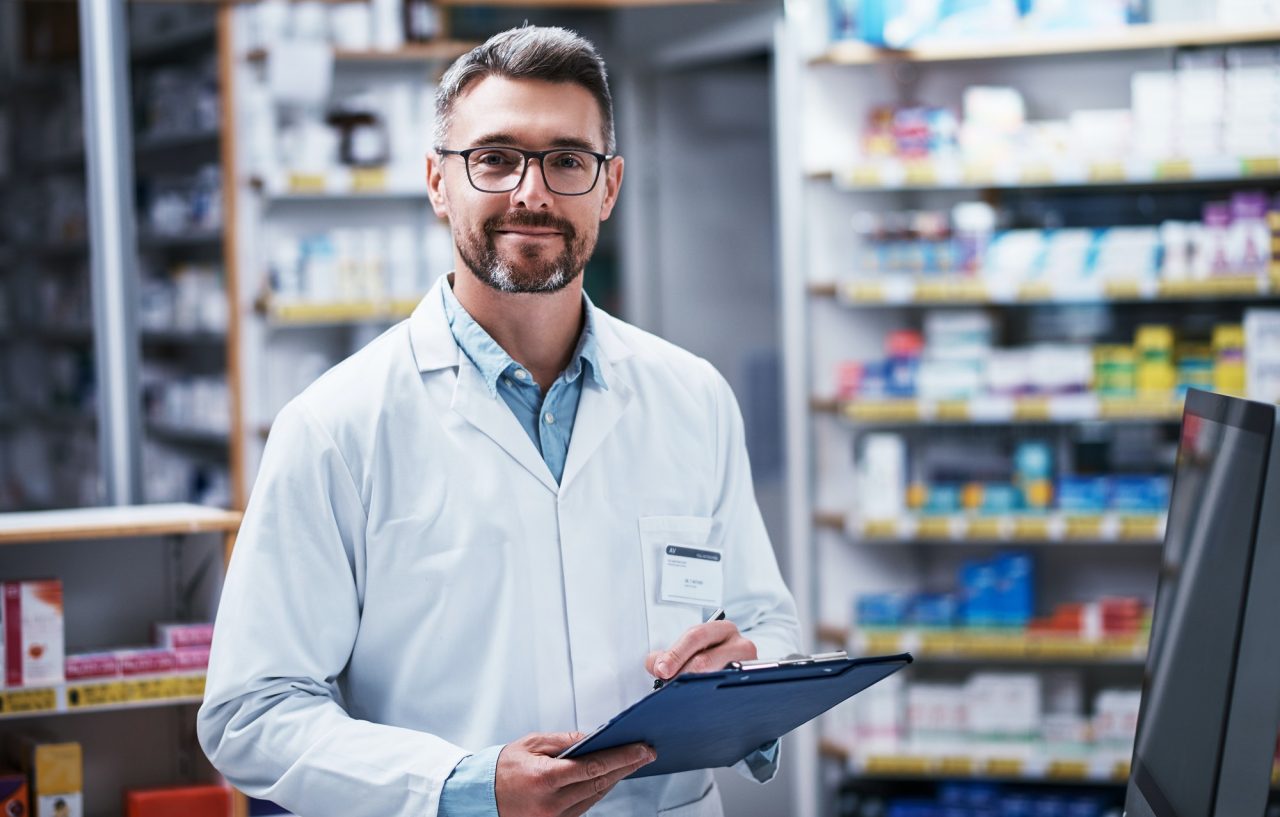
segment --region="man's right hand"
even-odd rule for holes
[[[508,744],[500,752],[496,769],[495,792],[499,817],[578,817],[597,803],[620,781],[638,769],[656,759],[656,753],[648,746],[638,743],[600,751],[572,759],[556,759],[558,755],[584,737],[581,733],[534,733]]]

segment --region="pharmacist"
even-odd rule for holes
[[[582,293],[582,273],[623,179],[604,64],[591,44],[562,29],[525,27],[501,33],[458,60],[440,82],[436,134],[426,172],[435,213],[449,219],[456,247],[454,272],[440,279],[409,318],[327,373],[281,411],[273,427],[224,585],[198,737],[212,762],[236,787],[307,817],[329,815],[559,817],[572,815],[718,817],[722,808],[709,770],[618,782],[652,758],[652,749],[638,744],[571,761],[554,758],[577,739],[679,672],[715,669],[732,660],[783,656],[799,646],[795,605],[782,581],[753,493],[741,417],[728,384],[707,362],[599,311]],[[669,544],[712,552],[697,599],[671,599],[684,569],[664,555]],[[739,771],[762,782],[774,775],[779,747],[772,743],[742,760]],[[703,623],[720,606],[727,619]]]

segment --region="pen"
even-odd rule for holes
[[[723,620],[727,617],[724,608],[718,608],[704,623]],[[663,679],[655,679],[653,686],[653,690],[659,690],[664,684]]]

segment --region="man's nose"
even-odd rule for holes
[[[542,160],[530,158],[527,162],[524,175],[516,189],[512,191],[512,205],[532,209],[544,209],[549,207],[553,199],[554,194],[547,188],[542,167]]]

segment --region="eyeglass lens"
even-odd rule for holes
[[[568,195],[580,194],[590,191],[597,177],[599,160],[592,154],[574,150],[563,150],[549,153],[540,162],[545,183],[552,192]],[[486,148],[473,152],[468,158],[468,172],[472,184],[483,192],[508,192],[519,184],[524,167],[525,157],[518,151],[502,148]]]

